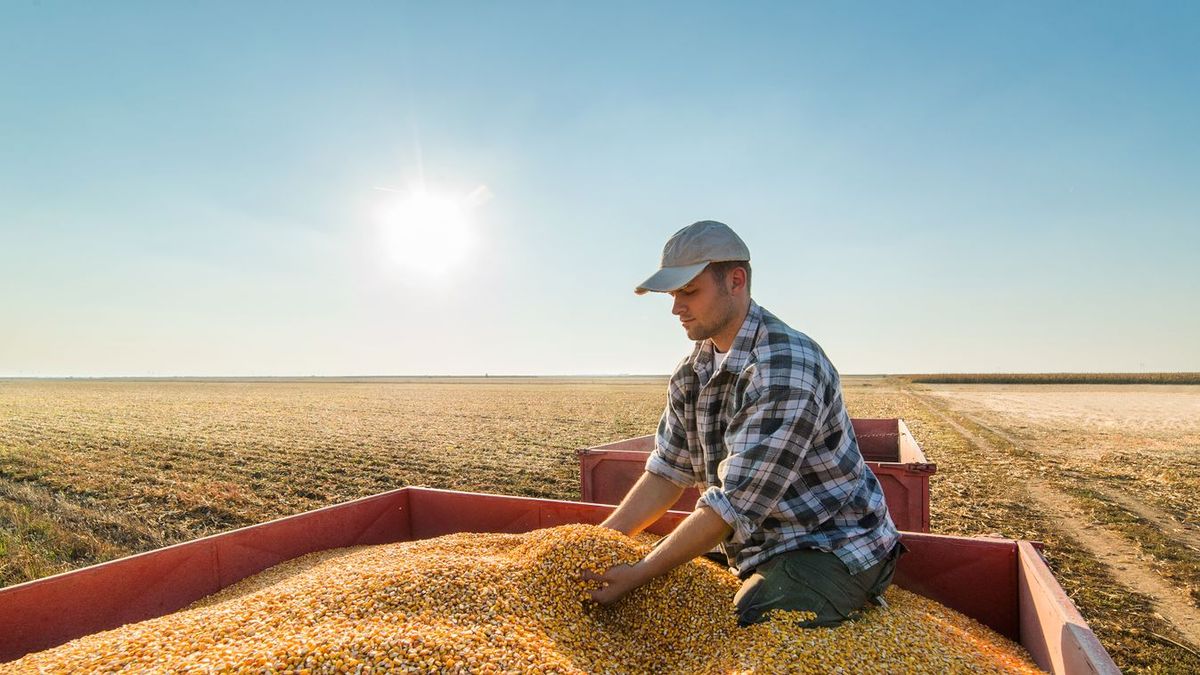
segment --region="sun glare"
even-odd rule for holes
[[[382,241],[385,253],[391,262],[410,271],[437,276],[443,276],[461,264],[469,255],[474,243],[474,236],[469,216],[467,199],[460,199],[421,188],[398,194],[384,206],[381,213]]]

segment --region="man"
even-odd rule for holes
[[[673,310],[696,347],[675,369],[668,388],[669,398],[643,475],[603,525],[632,536],[658,519],[688,486],[698,485],[703,491],[694,511],[641,561],[584,576],[597,584],[590,597],[601,604],[611,604],[630,591],[719,545],[743,582],[734,602],[742,626],[761,621],[770,609],[805,610],[815,614],[808,626],[829,626],[854,617],[869,601],[880,605],[902,548],[877,479],[864,463],[842,397],[838,373],[817,344],[757,305],[750,297],[750,250],[728,226],[714,221],[700,221],[677,232],[664,247],[661,269],[635,290],[668,293],[674,298]]]

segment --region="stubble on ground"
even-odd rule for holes
[[[580,496],[576,449],[653,431],[665,400],[665,379],[547,380],[475,380],[232,382],[0,382],[0,586],[405,485],[571,499]],[[903,417],[939,472],[931,478],[932,530],[954,535],[997,535],[1044,541],[1048,563],[1120,667],[1131,672],[1200,672],[1195,646],[1161,610],[1160,591],[1129,585],[1127,571],[1093,553],[1096,544],[1079,534],[1087,528],[1137,549],[1136,564],[1148,567],[1186,600],[1188,563],[1170,556],[1193,543],[1196,506],[1194,430],[1186,424],[1192,399],[1155,387],[1146,393],[1120,388],[1081,415],[1046,388],[1026,394],[1001,388],[999,400],[980,389],[944,391],[881,378],[844,378],[844,394],[853,417]],[[1093,425],[1114,415],[1114,408],[1142,411],[1140,426]],[[1030,498],[1027,478],[1034,476],[1057,501]],[[1145,421],[1146,415],[1162,409],[1166,422]]]

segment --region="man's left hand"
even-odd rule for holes
[[[645,580],[637,565],[622,564],[610,568],[599,574],[594,573],[589,570],[583,570],[583,580],[597,583],[598,587],[590,591],[591,599],[602,605],[610,605],[618,600],[630,591],[644,584]]]
[[[595,583],[599,586],[590,592],[591,599],[603,605],[613,604],[630,591],[706,552],[729,536],[733,530],[709,507],[704,505],[694,511],[667,537],[644,558],[633,565],[623,564],[612,567],[598,574],[585,570],[582,576],[583,580]]]

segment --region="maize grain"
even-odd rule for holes
[[[801,613],[775,611],[767,622],[739,629],[731,604],[739,581],[720,566],[698,559],[634,591],[610,608],[585,601],[588,586],[580,572],[636,561],[649,550],[648,538],[635,539],[592,525],[569,525],[522,534],[456,534],[434,539],[318,552],[271,568],[173,614],[99,633],[0,666],[0,672],[7,672],[472,673],[588,673],[1037,672],[1024,650],[987,628],[932,601],[894,587],[887,592],[888,608],[868,610],[861,619],[833,628],[805,629],[796,625]]]

